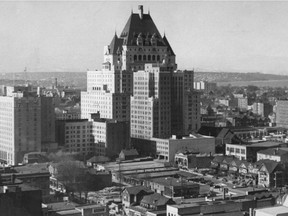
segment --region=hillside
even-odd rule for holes
[[[245,81],[256,81],[275,80],[288,80],[288,76],[284,75],[263,74],[261,73],[244,73],[226,72],[195,72],[195,76],[193,80],[198,81],[204,80],[202,81],[219,82],[226,82]]]
[[[58,85],[65,86],[75,87],[83,89],[86,89],[86,72],[45,72],[47,73],[39,72],[27,72],[26,75],[23,71],[22,73],[0,73],[0,85],[6,84],[10,85],[15,84],[22,84],[26,83],[26,79],[30,83],[34,85],[47,87],[53,85],[55,82],[55,78],[57,78]],[[222,82],[251,81],[257,81],[284,80],[288,80],[288,76],[282,75],[277,75],[257,73],[245,73],[223,72],[195,72],[195,81],[201,81],[201,80],[213,82]]]

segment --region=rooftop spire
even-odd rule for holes
[[[143,17],[143,5],[139,5],[138,7],[139,11],[139,16],[142,21]]]

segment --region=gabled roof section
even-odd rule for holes
[[[262,163],[262,166],[260,167],[265,166],[266,170],[270,173],[271,173],[275,170],[279,163],[278,162],[266,159],[267,160],[260,160],[259,163]]]
[[[111,42],[109,47],[110,49],[110,54],[118,54],[117,51],[120,52],[122,52],[123,39],[117,37],[117,36],[116,32]]]
[[[161,195],[157,193],[155,193],[153,194],[144,196],[142,200],[141,199],[141,203],[146,204],[148,204],[158,206],[163,206],[167,204],[167,203],[170,199]]]
[[[232,134],[234,133],[230,131],[231,130],[227,128],[223,128],[217,136],[217,138],[222,138],[222,139],[226,138],[227,134],[230,132]]]
[[[131,194],[136,195],[142,191],[148,194],[150,193],[154,193],[148,188],[143,186],[135,186],[133,187],[128,187],[126,188],[127,192],[131,195]]]
[[[122,150],[122,153],[126,156],[138,156],[139,155],[137,150],[135,149],[131,149],[127,150],[126,149]]]
[[[120,36],[120,38],[124,39],[124,45],[135,45],[136,40],[137,36],[141,33],[144,38],[146,37],[151,38],[154,33],[163,44],[164,46],[163,40],[155,24],[150,15],[151,14],[143,14],[142,20],[139,15],[139,14],[132,13],[127,22]]]
[[[210,136],[217,137],[220,132],[223,129],[220,127],[204,126],[201,126],[199,130],[198,131],[199,134]]]
[[[215,156],[213,160],[212,161],[217,163],[221,163],[225,158],[225,156]]]
[[[163,40],[164,42],[168,48],[168,53],[169,51],[171,55],[174,56],[175,56],[175,54],[168,41],[166,37],[166,35],[164,35]]]

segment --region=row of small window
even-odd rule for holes
[[[230,148],[228,147],[226,148],[228,152],[232,153],[236,152],[234,153],[239,153],[239,155],[241,151],[241,154],[246,154],[246,153],[245,149],[243,149],[235,148],[235,149],[231,147]]]
[[[81,131],[75,131],[77,130],[73,131],[75,130],[71,131],[66,131],[65,134],[74,134],[72,133],[76,134],[80,134],[81,132]],[[86,130],[88,131],[84,130],[82,131],[84,133],[82,134],[88,133],[88,132],[92,133],[92,129],[90,130]],[[76,135],[79,136],[81,135]]]
[[[160,55],[154,56],[156,55],[134,55],[133,59],[135,60],[133,61],[147,61],[145,60],[150,61],[160,61]]]
[[[66,130],[73,129],[81,129],[81,126],[66,126],[65,128]],[[87,127],[88,128],[92,128],[92,125],[88,126]],[[85,129],[86,127],[86,126],[82,126],[82,129]]]

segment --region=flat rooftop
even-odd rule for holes
[[[285,143],[273,141],[265,141],[261,142],[254,143],[244,144],[237,144],[229,143],[229,145],[245,146],[250,147],[268,147],[266,148],[273,147],[279,147],[284,144],[285,144]]]
[[[288,216],[288,207],[282,206],[278,206],[274,207],[270,207],[261,209],[256,209],[256,213],[255,216],[260,216],[264,215],[275,216],[279,215],[284,216]]]
[[[77,208],[78,204],[71,202],[58,202],[56,203],[52,203],[46,204],[48,209],[51,209],[51,211],[59,211],[70,210],[74,210],[76,206]]]
[[[248,146],[251,147],[274,147],[274,146],[276,147],[282,145],[280,144],[284,144],[280,142],[266,141],[264,142],[255,143]]]
[[[41,173],[45,173],[49,172],[48,168],[48,164],[46,163],[39,163],[35,164],[29,164],[22,166],[16,166],[12,168],[17,171],[16,175],[19,174],[24,174]]]
[[[185,186],[189,185],[192,186],[190,185],[200,186],[196,183],[189,182],[185,181],[182,181],[178,179],[171,177],[167,177],[165,178],[158,178],[150,179],[149,181],[160,184],[167,186],[182,186],[186,185]]]

